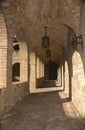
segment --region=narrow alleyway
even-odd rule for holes
[[[75,110],[72,104],[68,100],[64,99],[64,95],[63,92],[57,93],[59,92],[49,92],[47,93],[43,93],[31,94],[24,98],[22,102],[21,100],[21,103],[18,103],[15,108],[14,108],[9,112],[4,115],[1,121],[1,130],[85,130],[85,126],[84,125],[79,118],[79,116],[77,112],[75,112]]]

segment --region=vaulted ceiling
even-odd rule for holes
[[[67,26],[71,28],[77,33],[79,33],[80,11],[81,0],[21,0],[16,0],[16,13],[19,13],[24,17],[25,21],[25,26],[22,25],[25,35],[28,40],[28,45],[30,49],[31,50],[35,52],[45,60],[46,60],[45,54],[45,50],[41,47],[42,38],[44,35],[44,26],[48,26],[47,33],[50,39],[50,47],[49,47],[51,51],[51,59],[57,62],[61,62],[62,58],[63,51],[63,47],[66,48],[67,46],[68,30]],[[15,1],[13,0],[3,0],[5,4],[6,2],[10,3],[10,6],[14,4]],[[15,19],[14,21],[16,22]],[[13,15],[15,15],[14,13]]]

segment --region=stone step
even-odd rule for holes
[[[57,80],[45,80],[44,82],[44,86],[53,86],[51,87],[57,86]]]

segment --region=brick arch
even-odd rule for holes
[[[7,86],[7,48],[8,44],[7,43],[7,32],[6,23],[4,17],[2,13],[0,13],[0,88],[8,87]]]

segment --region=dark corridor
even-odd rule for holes
[[[51,61],[52,62],[48,62],[45,66],[45,79],[48,80],[57,80],[57,75],[58,77],[57,71],[59,66],[55,63]]]
[[[50,63],[49,66],[49,80],[56,80],[57,78],[57,65],[54,63]]]

